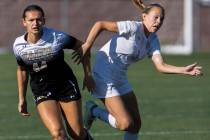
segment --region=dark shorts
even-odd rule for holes
[[[73,79],[69,80],[58,81],[50,82],[46,82],[42,84],[43,85],[39,87],[41,88],[35,88],[37,89],[32,88],[32,90],[34,98],[36,105],[37,105],[42,102],[48,100],[54,100],[64,102],[68,102],[77,100],[81,99],[81,96],[79,88],[76,80],[75,79],[71,80]]]

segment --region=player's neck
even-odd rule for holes
[[[28,43],[32,43],[33,44],[37,43],[40,39],[42,35],[42,32],[41,32],[37,34],[29,33],[27,34],[26,38]]]
[[[147,38],[148,38],[151,33],[149,32],[145,25],[143,25],[144,29],[144,33]]]

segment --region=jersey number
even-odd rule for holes
[[[47,64],[46,61],[42,61],[40,67],[38,63],[33,63],[33,70],[36,72],[38,72],[42,70],[43,69],[47,68]]]

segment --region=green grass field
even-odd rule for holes
[[[194,77],[179,75],[166,75],[156,72],[150,60],[146,59],[130,67],[129,72],[129,80],[133,87],[138,100],[143,123],[140,134],[142,140],[210,140],[210,54],[195,54],[190,56],[164,56],[167,63],[182,66],[186,64],[190,64],[196,61],[203,67],[204,76],[200,77]],[[24,118],[19,115],[17,111],[17,94],[16,71],[16,62],[14,56],[11,54],[0,55],[0,131],[0,140],[50,140],[50,137],[47,131],[42,124],[37,114],[31,94],[30,87],[27,95],[28,103],[28,109],[31,114],[29,118]],[[93,137],[97,140],[122,140],[123,132],[113,129],[107,125],[96,120],[91,130]],[[70,63],[79,81],[80,87],[82,87],[82,79],[83,75],[81,67]],[[96,100],[90,96],[87,91],[83,91],[83,102],[89,99]],[[67,55],[66,60],[70,61],[70,55]],[[95,101],[100,104],[99,100]]]

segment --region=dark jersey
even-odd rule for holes
[[[31,44],[26,41],[26,34],[21,36],[17,38],[16,39],[13,46],[14,53],[16,57],[18,65],[20,65],[26,67],[30,74],[31,78],[31,87],[33,92],[40,92],[40,93],[53,87],[58,87],[54,90],[58,91],[65,87],[65,84],[69,84],[68,80],[72,79],[76,80],[71,69],[66,63],[64,60],[64,54],[63,49],[67,48],[71,48],[75,45],[76,41],[76,39],[62,32],[55,31],[55,30],[44,27],[43,30],[43,34],[40,40],[35,44]],[[49,89],[52,90],[54,89]]]

